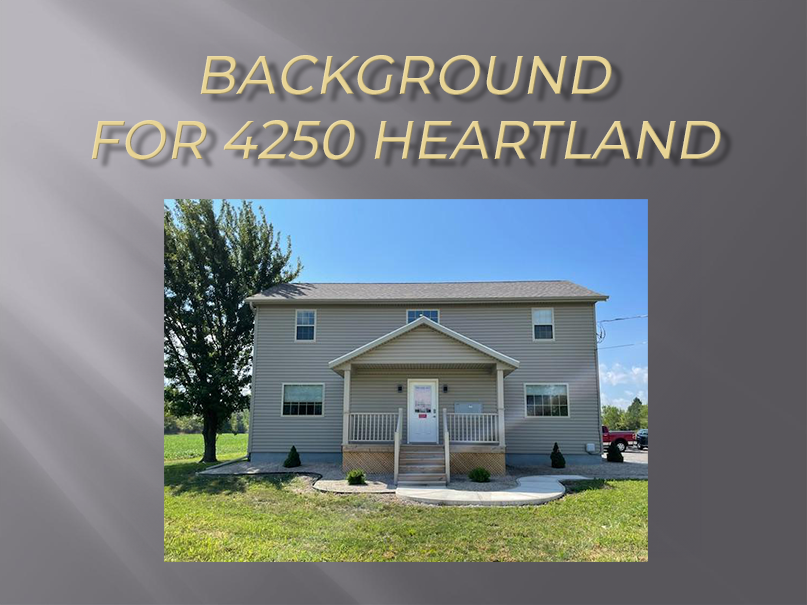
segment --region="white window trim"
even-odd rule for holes
[[[440,310],[433,308],[430,309],[426,308],[413,308],[405,311],[405,324],[413,323],[408,320],[408,316],[409,312],[418,312],[416,311],[425,312],[437,312],[437,321],[436,323],[440,324]],[[414,322],[416,320],[419,318],[415,318]]]
[[[285,382],[281,384],[280,412],[280,416],[284,418],[307,419],[311,419],[324,418],[326,411],[326,406],[325,383],[293,382]],[[322,386],[322,415],[287,415],[283,413],[285,400],[284,402],[285,386]]]
[[[523,390],[524,418],[530,420],[543,420],[547,419],[556,420],[563,420],[571,418],[572,403],[571,400],[569,384],[561,382],[531,382],[523,384]],[[531,416],[527,414],[527,403],[526,399],[528,386],[565,386],[567,393],[567,404],[568,414],[565,416]]]
[[[534,342],[555,342],[556,333],[555,320],[554,307],[532,307],[530,315],[530,320],[531,337]],[[552,313],[552,324],[535,324],[533,318],[535,310],[550,310]],[[534,329],[535,325],[551,325],[552,329],[553,337],[550,339],[536,339]]]
[[[303,343],[315,343],[317,335],[317,321],[318,321],[316,309],[295,309],[294,314],[294,342]],[[298,312],[312,312],[314,315],[314,338],[310,340],[299,340],[297,337],[297,329],[299,326],[298,322]]]

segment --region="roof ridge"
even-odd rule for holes
[[[553,279],[555,280],[482,280],[460,281],[434,281],[412,282],[285,282],[281,284],[276,284],[277,286],[284,285],[300,285],[304,284],[317,285],[416,285],[439,284],[485,284],[508,283],[573,283],[566,280]]]
[[[497,281],[434,282],[292,282],[274,285],[247,299],[251,302],[266,300],[314,300],[336,302],[340,300],[366,301],[377,300],[381,301],[448,300],[466,301],[477,300],[526,300],[555,298],[577,300],[588,299],[607,300],[606,296],[568,280],[501,280]]]

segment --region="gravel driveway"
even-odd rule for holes
[[[553,469],[548,465],[525,467],[507,467],[508,474],[518,477],[532,475],[561,474],[575,474],[602,479],[648,479],[648,449],[642,450],[629,449],[623,453],[624,463],[611,463],[606,461],[604,456],[602,464],[568,464],[564,469]]]

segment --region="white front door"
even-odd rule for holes
[[[434,379],[422,380],[408,380],[408,443],[438,443],[438,380]]]

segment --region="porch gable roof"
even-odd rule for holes
[[[340,366],[353,361],[365,354],[380,347],[393,340],[417,329],[423,327],[430,329],[446,337],[463,344],[488,358],[493,362],[497,362],[506,365],[510,371],[517,369],[520,364],[518,360],[503,354],[491,348],[433,321],[425,316],[421,317],[357,348],[356,349],[329,362],[329,368],[340,373]]]

